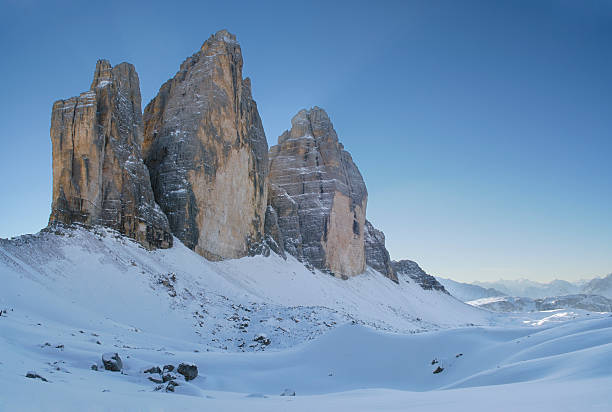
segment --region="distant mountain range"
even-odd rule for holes
[[[545,311],[560,309],[579,309],[598,312],[612,312],[612,300],[599,295],[576,294],[572,295],[559,296],[535,299],[523,297],[511,297],[505,296],[488,298],[484,298],[468,302],[471,305],[488,309],[497,312],[522,312]]]
[[[535,299],[552,296],[565,295],[580,293],[581,288],[579,284],[569,282],[562,280],[554,280],[548,283],[542,283],[533,281],[526,279],[519,279],[517,280],[500,280],[492,282],[474,282],[474,284],[485,288],[494,288],[500,291],[505,295],[527,297]]]
[[[584,293],[596,294],[604,296],[612,299],[612,273],[607,276],[603,278],[595,278],[590,281],[584,285],[582,289]]]
[[[458,299],[473,305],[496,311],[509,312],[543,310],[550,310],[564,308],[570,308],[597,311],[612,311],[612,273],[602,278],[595,278],[589,281],[570,282],[562,280],[556,280],[546,283],[537,282],[525,279],[513,280],[501,280],[493,282],[484,282],[464,283],[445,278],[437,278],[449,293]]]
[[[438,282],[443,285],[446,290],[453,296],[460,300],[465,302],[485,298],[504,296],[507,294],[493,288],[489,288],[473,284],[458,282],[451,279],[437,277]]]
[[[537,282],[525,279],[513,280],[501,280],[493,282],[474,282],[474,285],[480,286],[484,288],[493,288],[501,292],[505,295],[527,297],[534,299],[565,295],[580,294],[595,294],[607,297],[612,299],[612,274],[602,278],[595,278],[589,281],[570,282],[563,280],[556,280],[546,283]]]

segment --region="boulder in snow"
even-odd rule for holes
[[[102,355],[102,361],[105,369],[112,371],[121,371],[122,367],[122,361],[117,352],[114,353],[110,352]]]
[[[185,377],[186,382],[187,381],[195,379],[198,375],[198,371],[197,367],[198,366],[181,363],[178,367],[177,372]]]
[[[40,379],[45,382],[47,382],[49,381],[45,378],[41,376],[34,371],[28,371],[26,375],[27,378],[36,379]]]

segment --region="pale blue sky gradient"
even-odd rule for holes
[[[344,145],[349,150],[365,178],[369,192],[368,219],[385,232],[391,257],[415,259],[430,273],[467,281],[525,277],[537,280],[584,278],[612,273],[612,1],[549,1],[253,2],[195,2],[191,3],[110,1],[102,2],[0,0],[0,97],[0,237],[36,232],[47,224],[51,200],[51,149],[49,130],[52,101],[76,95],[89,87],[97,58],[108,58],[112,63],[133,62],[140,76],[143,106],[211,34],[223,27],[236,34],[243,51],[245,75],[252,78],[253,90],[270,144],[290,125],[290,119],[299,109],[316,105],[326,108]]]

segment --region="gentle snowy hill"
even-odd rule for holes
[[[493,288],[487,288],[473,284],[458,282],[447,278],[435,277],[453,297],[454,296],[460,300],[465,302],[483,298],[502,296],[506,295],[505,294]]]
[[[249,411],[406,410],[436,411],[448,409],[448,404],[458,411],[571,410],[608,411],[612,361],[612,317],[576,310],[507,315],[495,313],[467,305],[444,293],[425,290],[403,276],[398,285],[374,271],[344,281],[317,271],[311,272],[294,259],[256,257],[210,263],[177,242],[172,249],[151,252],[110,230],[61,229],[0,242],[0,349],[0,410],[180,410]],[[189,382],[175,372],[174,394],[148,378],[163,377],[145,370],[184,362],[198,366],[198,376]],[[105,371],[100,358],[107,352],[120,354],[123,372]]]

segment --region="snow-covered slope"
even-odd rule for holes
[[[178,241],[172,249],[151,252],[110,230],[61,229],[56,232],[46,231],[8,241],[0,240],[0,269],[5,291],[0,299],[0,305],[12,308],[28,309],[35,313],[44,304],[60,321],[72,313],[88,313],[108,319],[121,320],[125,327],[133,327],[162,335],[170,333],[189,339],[197,338],[199,344],[230,350],[248,350],[253,334],[266,333],[272,341],[271,348],[291,346],[320,334],[335,325],[356,322],[391,331],[411,332],[470,324],[488,324],[490,315],[439,292],[423,290],[408,278],[402,278],[399,285],[371,270],[365,274],[345,281],[317,271],[311,272],[291,256],[286,261],[275,255],[266,258],[261,256],[220,262],[210,262],[189,250]]]
[[[373,271],[345,281],[317,272],[309,272],[298,261],[259,257],[211,263],[177,243],[172,249],[150,252],[109,230],[75,230],[48,232],[0,242],[0,410],[212,410],[216,411],[333,410],[442,410],[453,404],[453,410],[606,410],[610,403],[612,355],[612,318],[606,315],[567,311],[527,314],[498,314],[470,306],[442,293],[424,290],[403,278],[399,286]],[[198,365],[199,376],[190,382],[178,377],[174,393],[166,393],[143,372],[147,368],[184,362]],[[107,352],[117,352],[123,361],[123,373],[102,370],[101,355]],[[47,380],[25,378],[29,370]],[[279,397],[287,388],[295,397]]]
[[[487,288],[473,284],[458,282],[447,278],[435,277],[445,288],[449,293],[458,299],[465,302],[483,298],[495,297],[500,296],[504,296],[505,294],[492,288]]]

